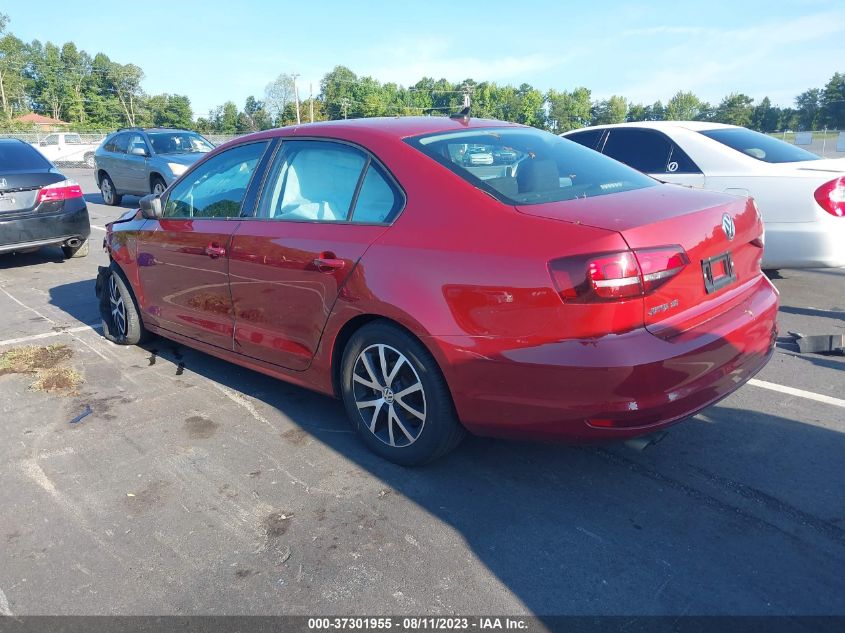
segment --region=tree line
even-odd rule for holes
[[[8,17],[0,13],[0,128],[15,129],[15,119],[26,112],[35,112],[72,123],[76,129],[104,130],[124,126],[166,126],[193,129],[206,133],[237,134],[313,120],[402,115],[445,115],[462,109],[465,98],[471,100],[473,116],[513,121],[560,133],[583,126],[631,121],[680,120],[712,121],[744,126],[768,133],[790,130],[845,129],[845,74],[836,72],[824,87],[810,89],[797,96],[792,107],[774,106],[767,96],[755,105],[754,99],[742,93],[730,93],[717,104],[706,103],[691,92],[678,91],[665,105],[660,100],[652,104],[634,103],[619,95],[595,100],[587,87],[543,92],[524,82],[519,87],[469,79],[457,83],[426,77],[407,87],[366,76],[360,77],[346,66],[337,66],[321,79],[318,94],[305,98],[293,75],[282,74],[267,85],[261,97],[249,96],[241,108],[230,100],[195,119],[189,97],[177,94],[146,95],[141,86],[145,74],[138,65],[116,63],[103,53],[90,54],[70,42],[61,46],[36,40],[26,44],[7,30]]]

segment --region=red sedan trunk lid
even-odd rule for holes
[[[553,203],[517,207],[521,213],[618,231],[632,250],[678,245],[686,252],[689,262],[681,272],[644,298],[644,324],[651,332],[662,337],[671,337],[702,324],[737,305],[747,294],[749,283],[760,275],[761,247],[751,242],[761,236],[762,224],[752,202],[748,199],[673,185],[662,185],[628,192]]]

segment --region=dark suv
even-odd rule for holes
[[[95,176],[105,203],[109,205],[119,205],[124,194],[136,195],[161,194],[176,179],[213,147],[212,143],[194,131],[166,128],[131,128],[121,130],[107,137],[94,154]]]

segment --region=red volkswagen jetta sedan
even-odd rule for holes
[[[621,439],[648,434],[691,415],[733,392],[765,365],[773,350],[778,293],[760,270],[764,227],[752,200],[661,183],[581,145],[536,129],[490,120],[439,118],[397,118],[341,121],[277,129],[240,138],[212,151],[165,191],[109,225],[106,244],[112,263],[98,278],[106,336],[131,345],[154,333],[278,378],[342,398],[353,425],[371,450],[399,464],[418,464],[447,453],[467,431],[481,435],[585,441]],[[491,160],[475,161],[466,157],[482,154]]]

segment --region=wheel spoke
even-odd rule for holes
[[[388,377],[387,364],[385,354],[385,345],[379,345],[378,350],[380,365],[381,372],[383,377],[385,381],[384,386],[389,387],[391,383]]]
[[[368,357],[365,351],[364,353],[361,354],[360,358],[372,382],[378,385],[378,389],[381,389],[379,382],[372,368]]]
[[[370,422],[369,429],[371,432],[375,433],[375,430],[379,414],[382,409],[384,402],[382,399],[378,403],[375,408]]]
[[[376,383],[368,380],[355,373],[353,376],[353,380],[369,388],[374,390],[381,391],[381,387]]]
[[[386,379],[386,386],[391,386],[402,366],[406,361],[405,357],[402,355],[400,355]]]
[[[376,399],[364,401],[357,401],[356,404],[359,409],[370,407],[376,407],[383,403],[384,399],[380,397]]]
[[[419,419],[419,420],[424,421],[426,416],[412,407],[396,396],[394,401],[403,407],[407,411]]]
[[[402,423],[399,417],[394,412],[394,418],[398,426],[411,444],[415,439],[415,438],[405,427]]]
[[[400,399],[412,393],[422,390],[422,386],[420,382],[418,382],[413,385],[404,389],[401,391],[394,394],[394,399]]]
[[[393,425],[393,420],[398,419],[396,415],[392,406],[388,407],[388,423],[389,443],[391,446],[395,446],[394,432]]]

